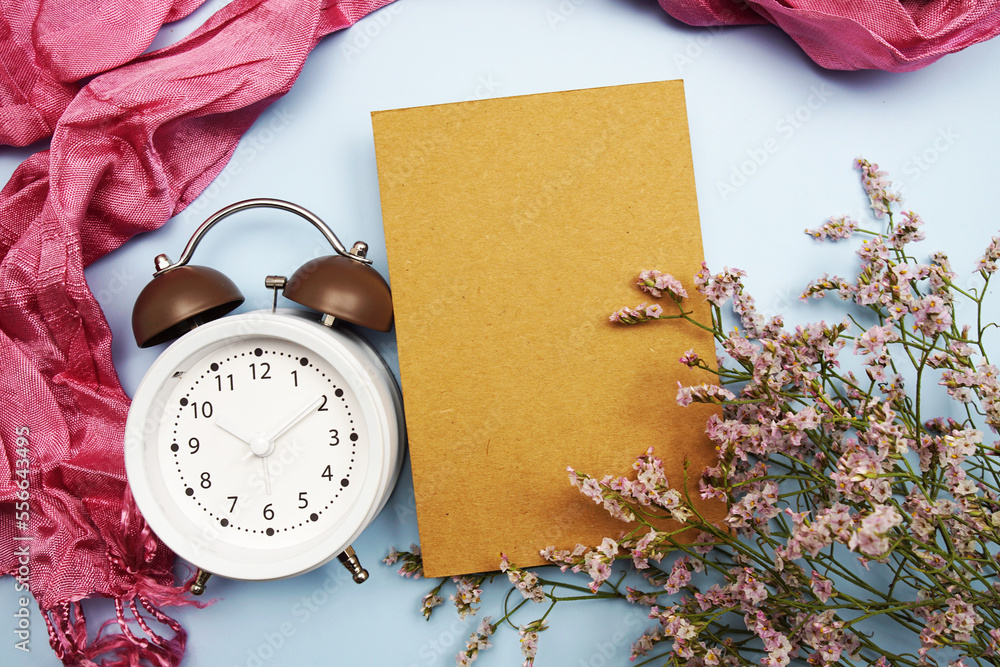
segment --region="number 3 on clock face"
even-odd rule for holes
[[[268,311],[221,319],[201,327],[182,338],[159,357],[136,392],[126,431],[126,466],[135,499],[154,530],[178,555],[215,574],[242,579],[273,579],[302,573],[322,564],[345,549],[385,504],[399,471],[404,433],[398,389],[380,357],[360,338],[342,330],[332,330],[293,311]]]

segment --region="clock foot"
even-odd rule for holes
[[[194,595],[202,595],[205,590],[207,582],[212,573],[199,569],[193,582],[190,587],[190,592]]]
[[[337,558],[351,573],[355,582],[360,584],[368,579],[369,575],[368,571],[363,568],[353,548],[349,545],[342,553],[338,554]]]

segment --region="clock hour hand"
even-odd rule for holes
[[[250,446],[256,435],[244,427],[240,422],[222,415],[215,419],[215,425],[234,436],[246,444]]]
[[[308,404],[299,409],[296,413],[280,423],[279,425],[263,436],[263,438],[267,443],[272,444],[280,437],[317,408],[321,405],[324,399],[323,396],[318,396]]]

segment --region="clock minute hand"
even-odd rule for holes
[[[262,437],[265,441],[272,444],[280,437],[323,403],[323,396],[318,396],[307,405],[303,407],[292,416],[278,425],[278,426]]]

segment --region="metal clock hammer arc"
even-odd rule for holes
[[[322,233],[337,254],[363,264],[372,265],[372,260],[360,255],[349,252],[333,231],[317,216],[305,208],[288,201],[270,198],[255,198],[234,203],[218,211],[208,218],[197,228],[176,262],[171,262],[167,256],[162,254],[156,257],[156,270],[153,275],[156,276],[166,271],[188,264],[201,240],[208,231],[220,221],[236,213],[253,208],[275,208],[293,213],[307,220]]]

